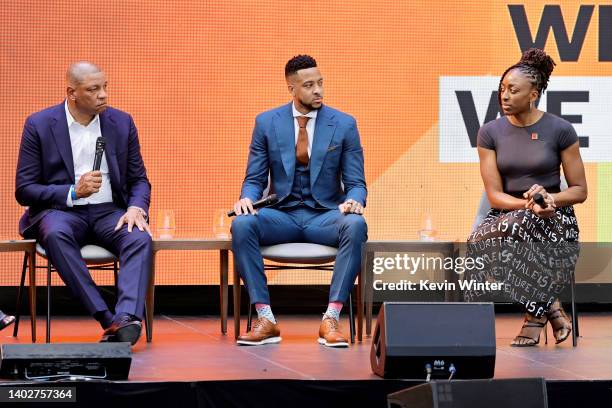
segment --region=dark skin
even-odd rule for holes
[[[323,86],[323,78],[317,66],[300,70],[286,77],[287,86],[289,92],[292,96],[294,105],[299,112],[305,115],[311,111],[321,108],[322,104],[324,91]],[[257,214],[252,202],[249,198],[242,198],[234,204],[234,210],[236,215]],[[350,199],[337,206],[342,214],[356,213],[354,214],[363,214],[364,209],[362,204],[354,200]]]
[[[584,168],[579,149],[579,143],[577,142],[561,152],[561,160],[564,174],[568,184],[568,189],[562,192],[552,194],[547,192],[542,186],[535,184],[523,194],[523,198],[517,198],[503,192],[503,186],[501,176],[497,167],[495,151],[478,147],[481,174],[487,195],[492,207],[500,209],[513,210],[525,208],[530,209],[538,216],[544,218],[550,218],[554,216],[556,207],[571,205],[585,201],[587,197],[587,186]],[[500,90],[500,96],[504,113],[512,125],[519,127],[529,126],[540,120],[544,113],[535,107],[535,102],[539,96],[539,92],[526,75],[518,69],[513,69],[503,78]],[[539,337],[541,327],[532,327],[525,326],[511,344],[517,346],[534,345]],[[544,197],[547,207],[543,208],[532,200],[535,193],[539,193]],[[539,318],[528,315],[527,319],[540,325],[545,325],[547,321],[547,315]],[[563,336],[561,329],[555,336]]]
[[[81,125],[86,126],[99,114],[107,108],[107,81],[104,73],[93,65],[83,62],[71,66],[66,76],[67,82],[67,103],[70,114]],[[75,191],[77,198],[86,198],[99,191],[102,184],[102,173],[98,171],[91,171],[82,175],[75,186]],[[152,235],[144,214],[139,208],[130,207],[120,219],[115,230],[119,230],[123,224],[127,224],[130,233],[135,225],[141,231],[146,231]]]
[[[577,142],[561,152],[561,160],[564,174],[568,184],[568,189],[558,193],[548,193],[542,186],[535,184],[529,189],[523,193],[523,198],[517,198],[503,192],[503,186],[501,176],[497,167],[495,151],[478,147],[478,152],[480,160],[480,170],[487,196],[493,208],[511,210],[526,208],[530,209],[537,215],[543,218],[549,218],[554,216],[556,207],[567,206],[584,202],[588,194],[584,167],[579,150],[579,143]],[[513,69],[503,78],[500,91],[503,112],[513,125],[520,127],[530,126],[538,121],[545,113],[535,107],[535,102],[539,96],[538,90],[526,75],[518,69]],[[534,202],[533,197],[537,192],[544,197],[547,207],[543,208]]]
[[[94,118],[98,114],[105,110],[107,105],[107,81],[104,73],[85,66],[80,66],[77,75],[67,75],[67,102],[70,113],[77,122],[86,127]],[[78,181],[75,187],[77,198],[86,198],[99,191],[102,183],[102,175],[100,171],[91,171],[83,175]]]

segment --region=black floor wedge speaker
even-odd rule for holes
[[[518,378],[517,379],[487,380],[480,379],[476,380],[433,381],[390,394],[387,396],[388,408],[516,408],[548,408],[546,384],[543,378]]]
[[[385,378],[422,379],[430,378],[439,379],[460,378],[464,379],[479,378],[493,378],[496,352],[494,310],[492,303],[429,303],[389,302],[382,305],[372,340],[371,357],[371,366],[374,373]]]
[[[131,363],[131,348],[129,343],[57,343],[55,344],[4,344],[0,346],[0,377],[5,378],[34,379],[42,378],[85,377],[112,380],[127,380]]]

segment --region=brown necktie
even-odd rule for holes
[[[307,123],[310,118],[306,116],[298,116],[297,119],[299,126],[298,138],[296,145],[296,158],[299,163],[307,167],[309,161],[308,150],[308,135],[306,127]]]

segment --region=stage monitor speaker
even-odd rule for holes
[[[455,378],[493,378],[496,352],[494,309],[492,303],[432,303],[386,302],[381,307],[373,337],[371,352],[371,366],[374,373],[385,378],[421,379],[432,378],[446,379]]]
[[[85,377],[112,380],[127,380],[132,359],[130,343],[57,343],[55,344],[4,344],[0,346],[0,377],[5,378],[34,379],[48,378]]]
[[[430,382],[390,394],[387,396],[388,408],[499,408],[548,408],[545,379],[539,378],[518,378],[520,379],[486,380],[456,380],[450,381],[446,380]]]

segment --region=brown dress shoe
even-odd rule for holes
[[[339,322],[335,319],[329,317],[325,317],[320,326],[318,343],[330,347],[347,347],[349,346],[348,342],[345,338],[340,331],[339,326]]]
[[[278,325],[265,318],[259,318],[254,321],[253,326],[251,331],[239,336],[237,340],[237,344],[242,345],[259,345],[279,343],[282,339],[280,336],[280,331]]]

